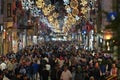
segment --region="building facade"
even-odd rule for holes
[[[0,41],[1,39],[0,44],[0,54],[5,54],[13,50],[14,46],[13,47],[13,42],[14,38],[18,35],[16,35],[16,31],[13,26],[13,10],[12,12],[13,6],[13,1],[15,0],[10,0],[4,1],[6,0],[0,0]]]
[[[3,42],[2,37],[3,25],[4,24],[3,19],[4,9],[3,5],[4,7],[4,0],[0,0],[0,54],[4,53],[3,52]]]

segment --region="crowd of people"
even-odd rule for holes
[[[114,60],[112,56],[106,56],[104,53],[95,51],[88,51],[84,49],[80,48],[80,45],[74,42],[65,42],[56,41],[52,42],[43,42],[36,45],[32,45],[28,46],[23,49],[22,49],[16,53],[12,52],[8,52],[7,54],[3,55],[0,56],[0,80],[5,80],[2,78],[5,78],[9,80],[107,80],[107,78],[111,78],[111,80],[117,80],[118,72],[118,68],[119,62],[118,60]]]

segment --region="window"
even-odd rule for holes
[[[7,17],[11,17],[12,16],[11,11],[11,5],[12,7],[11,3],[8,3],[7,6]]]
[[[4,12],[4,0],[0,0],[0,4],[1,2],[0,7],[0,11],[3,16]]]

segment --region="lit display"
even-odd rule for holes
[[[53,5],[51,1],[43,0],[21,0],[22,6],[22,7],[25,11],[30,10],[30,12],[31,16],[35,17],[39,17],[40,18],[40,22],[43,22],[44,23],[53,30],[56,31],[67,32],[66,29],[69,30],[73,27],[71,26],[76,26],[74,25],[79,24],[81,23],[80,19],[81,21],[82,17],[85,17],[87,20],[86,16],[88,15],[88,9],[89,11],[92,6],[93,8],[94,2],[95,1],[89,0],[63,0],[63,4],[62,8],[59,4],[62,4],[58,1],[59,2],[54,2],[54,3]],[[60,31],[61,26],[62,28]],[[62,11],[64,12],[59,12]],[[64,28],[65,27],[67,28]]]

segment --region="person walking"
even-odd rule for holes
[[[101,73],[99,65],[98,61],[97,63],[96,61],[94,71],[94,75],[93,75],[95,79],[96,80],[100,80],[100,75],[101,77],[100,73]]]
[[[68,66],[66,65],[64,65],[64,69],[61,75],[60,80],[72,80],[72,73],[71,73],[69,69],[68,71]]]

